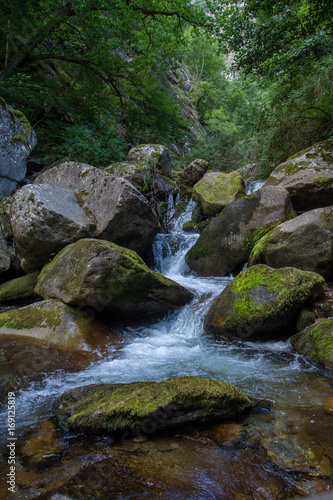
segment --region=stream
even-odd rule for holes
[[[233,383],[251,397],[267,400],[274,406],[274,419],[264,414],[255,421],[250,419],[246,425],[251,427],[253,436],[265,437],[269,456],[274,459],[275,466],[293,471],[289,479],[294,484],[296,476],[300,474],[304,494],[309,492],[313,478],[324,483],[331,472],[330,466],[317,454],[318,438],[315,445],[317,452],[310,447],[315,438],[304,437],[304,427],[321,422],[320,428],[326,427],[325,434],[319,438],[327,445],[327,435],[329,428],[322,410],[322,405],[326,398],[332,395],[331,380],[301,356],[292,351],[288,341],[263,342],[227,342],[210,338],[203,331],[203,320],[211,302],[232,280],[232,276],[222,278],[197,276],[188,269],[185,262],[185,254],[198,238],[198,234],[186,233],[182,230],[183,222],[190,220],[194,205],[191,201],[186,210],[176,221],[168,234],[158,234],[153,244],[154,260],[154,269],[193,291],[196,297],[190,304],[160,319],[138,324],[120,324],[115,327],[122,339],[121,345],[116,348],[110,346],[104,356],[81,371],[74,373],[59,369],[41,380],[35,381],[16,394],[16,428],[18,435],[40,422],[52,418],[54,401],[64,392],[72,388],[93,383],[126,383],[136,381],[159,381],[176,376],[199,375]],[[288,432],[283,427],[286,421],[293,422],[288,426],[300,430],[305,451],[309,456],[309,467],[319,473],[303,473],[300,456],[304,453],[296,449],[300,447],[300,440],[295,440],[295,449],[290,450],[290,443],[300,435],[295,432],[284,443],[285,447],[274,444],[278,435]],[[198,496],[182,496],[178,498],[251,498],[251,496],[237,497],[225,493],[219,496],[214,488],[207,488]],[[256,498],[285,498],[279,494],[270,492]],[[3,412],[0,416],[1,427],[5,430],[7,414]],[[146,498],[146,496],[119,496],[106,496],[101,498]],[[286,461],[291,460],[291,455],[297,466],[286,467]],[[206,456],[208,461],[216,462],[216,458]],[[5,434],[1,445],[5,444]],[[280,458],[284,453],[286,460]],[[253,184],[247,190],[253,189]]]

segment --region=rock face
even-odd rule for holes
[[[290,340],[292,345],[299,353],[308,357],[322,368],[329,370],[333,370],[333,319],[327,319],[319,322],[303,331],[293,336]]]
[[[325,280],[317,274],[298,270],[293,268],[273,269],[263,265],[258,265],[247,269],[238,275],[223,291],[212,304],[205,318],[205,329],[210,333],[227,338],[236,338],[262,340],[274,337],[281,338],[286,337],[289,329],[296,328],[297,317],[302,308],[324,294]]]
[[[4,100],[0,98],[0,199],[16,190],[17,186],[17,182],[22,180],[26,174],[27,158],[37,142],[36,135],[25,116],[19,111],[14,110],[9,106],[5,104]]]
[[[13,279],[1,285],[0,286],[0,303],[3,303],[33,298],[37,296],[34,291],[36,285],[39,272],[35,272],[18,278]]]
[[[196,159],[189,164],[185,168],[180,174],[178,180],[179,183],[192,187],[201,180],[201,179],[206,173],[208,169],[209,163],[208,161],[201,159]]]
[[[285,188],[289,191],[293,205],[296,210],[304,211],[332,205],[333,195],[333,140],[328,140],[317,144],[287,159],[287,161],[279,165],[271,174],[267,180],[265,185],[278,185]]]
[[[73,162],[66,162],[49,170],[37,177],[35,184],[48,184],[73,190],[78,202],[86,214],[96,226],[94,237],[108,240],[129,248],[141,254],[150,246],[158,230],[158,218],[145,197],[129,182],[125,179],[118,177],[86,164]]]
[[[250,195],[231,202],[202,232],[199,238],[187,254],[186,261],[191,269],[204,276],[220,276],[239,271],[247,260],[255,243],[259,239],[275,226],[288,219],[296,216],[293,210],[288,193],[285,189],[272,187],[269,186],[261,189]]]
[[[155,272],[151,271],[136,253],[106,241],[93,239],[83,239],[67,247],[58,254],[51,263],[44,267],[38,279],[38,283],[35,290],[41,296],[45,298],[57,298],[68,304],[94,307],[97,311],[108,310],[125,315],[144,315],[148,316],[161,314],[185,304],[191,300],[193,296],[189,290]]]
[[[253,249],[249,259],[249,265],[264,263],[274,268],[287,267],[296,267],[303,270],[316,272],[320,274],[327,280],[333,279],[333,206],[324,208],[316,209],[305,213],[292,220],[283,223],[276,227],[260,240],[257,243]]]
[[[28,271],[39,269],[49,261],[52,254],[57,252],[71,242],[93,235],[95,227],[85,212],[80,206],[72,190],[49,185],[25,185],[14,196],[11,208],[11,222],[14,238],[17,246],[18,254],[22,260],[22,267]]]
[[[89,342],[90,337],[106,336],[111,331],[100,323],[88,317],[82,312],[66,305],[59,301],[53,300],[46,300],[18,309],[12,309],[0,314],[0,336],[16,339],[32,345],[54,348],[61,351],[71,352],[80,351],[86,351],[90,354],[91,348]]]
[[[218,172],[207,172],[201,180],[194,185],[193,192],[193,198],[198,204],[203,214],[207,217],[214,216],[221,211],[224,207],[237,198],[245,194],[243,181],[240,174],[237,172],[226,173]]]
[[[61,396],[57,411],[62,421],[75,431],[83,432],[108,433],[125,431],[131,431],[142,435],[151,433],[157,430],[193,422],[204,421],[217,418],[228,418],[236,416],[255,406],[246,395],[232,384],[202,377],[189,376],[173,378],[160,382],[138,382],[130,384],[106,384],[92,385],[71,390]]]
[[[140,145],[135,147],[130,150],[127,156],[127,161],[131,163],[143,163],[147,165],[155,172],[170,177],[172,168],[172,161],[170,151],[162,145],[154,144],[148,144],[144,145]]]

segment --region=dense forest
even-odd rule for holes
[[[159,142],[171,146],[179,169],[195,157],[207,158],[214,170],[231,170],[250,163],[258,163],[265,175],[290,155],[333,134],[333,62],[332,47],[333,25],[333,3],[329,0],[248,0],[243,1],[167,0],[55,0],[2,0],[0,7],[0,94],[7,103],[23,112],[37,132],[38,145],[33,153],[48,164],[65,157],[102,167],[123,159],[131,146],[145,142]]]

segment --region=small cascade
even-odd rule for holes
[[[254,181],[244,181],[245,186],[245,190],[246,194],[250,194],[258,190],[265,184],[266,180],[256,180]]]

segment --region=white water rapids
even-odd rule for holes
[[[175,376],[196,375],[232,382],[251,396],[274,400],[282,412],[294,407],[320,404],[324,395],[330,391],[326,378],[320,375],[311,365],[304,362],[303,358],[292,352],[287,342],[254,343],[250,342],[229,342],[213,340],[204,333],[203,323],[205,314],[211,302],[230,282],[233,277],[219,278],[205,278],[197,276],[190,272],[185,263],[186,252],[194,243],[199,235],[185,233],[181,228],[183,223],[191,218],[191,204],[186,211],[177,221],[169,234],[159,234],[154,243],[155,268],[160,272],[195,292],[195,298],[191,303],[160,319],[135,326],[123,326],[117,329],[124,339],[121,349],[110,348],[108,355],[78,373],[56,372],[42,381],[33,383],[26,389],[21,390],[16,397],[17,418],[16,426],[22,429],[50,416],[53,412],[53,405],[60,395],[71,388],[94,383],[126,383],[136,381],[158,381]],[[0,423],[5,429],[6,413],[2,413]]]

